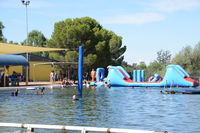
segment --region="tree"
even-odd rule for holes
[[[190,46],[188,46],[184,48],[173,58],[172,63],[181,65],[189,74],[194,75],[200,75],[199,71],[200,67],[200,43],[199,43],[193,48]]]
[[[28,37],[28,42],[26,45],[26,40],[22,43],[25,45],[32,46],[45,47],[46,45],[46,40],[47,40],[43,34],[42,32],[35,30],[31,30],[33,31],[29,32]]]
[[[172,61],[173,64],[177,64],[181,65],[184,69],[187,69],[187,66],[190,65],[191,65],[191,61],[193,50],[191,46],[188,46],[184,48],[177,54],[176,54]]]
[[[191,64],[193,67],[192,66],[193,71],[197,72],[197,70],[199,74],[200,66],[200,43],[199,43],[194,47],[193,52],[191,56]]]
[[[113,35],[110,41],[110,45],[109,43],[110,47],[111,57],[114,62],[114,64],[116,64],[120,65],[122,62],[124,58],[124,56],[122,56],[123,54],[126,50],[126,46],[122,47],[122,37],[116,36],[118,35]]]
[[[47,40],[45,36],[44,37],[43,33],[37,30],[31,30],[33,31],[29,32],[28,36],[28,40],[27,44],[25,39],[23,43],[22,41],[22,45],[35,46],[42,47],[46,47],[46,40]],[[37,54],[37,55],[45,57],[48,57],[48,52],[40,52],[35,54]]]
[[[12,41],[7,42],[10,44],[18,44],[18,42],[15,42],[11,40]]]
[[[163,65],[157,61],[153,61],[152,63],[151,61],[146,70],[146,75],[145,73],[146,77],[146,80],[150,77],[156,73],[160,74],[161,76],[165,76],[164,75],[166,71],[165,65]]]
[[[69,51],[66,53],[65,60],[68,62],[78,62],[78,53],[75,51]]]
[[[66,19],[65,21],[61,21],[54,24],[54,30],[52,34],[51,39],[47,41],[48,48],[49,47],[66,48],[70,50],[71,51],[77,51],[79,46],[84,46],[84,52],[85,60],[88,64],[88,69],[99,67],[105,67],[111,64],[115,65],[116,64],[120,64],[123,60],[123,55],[126,50],[126,46],[122,46],[122,37],[121,37],[117,35],[113,32],[105,29],[94,19],[87,17],[82,17],[84,18]],[[60,55],[58,56],[65,56],[65,60],[69,60],[70,57],[68,53],[66,57],[65,52],[60,52],[56,54]]]
[[[0,42],[4,42],[5,39],[3,35],[3,29],[5,28],[2,22],[0,20]]]
[[[123,61],[121,65],[122,65],[122,66],[128,73],[132,73],[133,70],[136,66],[128,64],[126,61]]]
[[[167,51],[161,50],[157,52],[157,61],[162,64],[165,65],[169,64],[171,60],[171,56],[170,51],[166,50]]]
[[[137,65],[135,69],[142,70],[146,69],[147,67],[145,63],[143,62],[139,62],[141,63]]]

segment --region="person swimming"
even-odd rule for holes
[[[40,95],[43,95],[44,93],[44,91],[45,87],[41,87],[43,88],[40,88]]]
[[[16,89],[15,94],[15,96],[18,96],[19,90],[20,89]]]
[[[16,89],[16,91],[12,92],[11,91],[11,96],[18,96],[19,90],[20,89]]]
[[[73,101],[79,100],[76,95],[73,95],[72,98]]]
[[[107,82],[105,82],[104,85],[106,88],[110,88],[110,84]]]

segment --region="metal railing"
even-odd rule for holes
[[[93,131],[94,132],[100,132],[117,133],[167,133],[167,131],[155,131],[139,130],[126,129],[114,128],[108,128],[92,127],[76,126],[72,126],[56,125],[52,125],[36,124],[30,124],[14,123],[0,123],[0,127],[13,127],[24,128],[28,128],[26,129],[32,132],[34,132],[34,130],[35,128],[40,129],[53,129],[64,130],[77,131],[81,131],[81,133],[85,133]]]

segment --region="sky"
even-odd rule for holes
[[[105,28],[114,32],[118,35],[123,37],[123,45],[127,45],[127,49],[124,55],[124,60],[130,64],[137,63],[143,61],[148,64],[156,59],[157,55],[156,53],[161,50],[169,50],[173,57],[185,47],[189,45],[193,47],[200,42],[200,0],[30,0],[30,4],[28,6],[28,31],[36,30],[41,31],[49,40],[54,29],[54,23],[69,18],[79,18],[87,16],[95,19]],[[5,27],[3,31],[4,36],[8,41],[21,42],[26,38],[26,9],[24,5],[22,5],[21,0],[0,0],[0,19]]]

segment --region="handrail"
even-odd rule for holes
[[[38,124],[30,124],[14,123],[0,123],[0,127],[13,127],[24,128],[28,128],[26,129],[33,132],[34,130],[34,128],[47,129],[52,129],[69,130],[73,130],[71,131],[77,130],[82,132],[80,133],[86,133],[91,131],[95,132],[93,131],[99,132],[103,132],[114,133],[112,132],[119,133],[167,133],[167,131],[155,131],[139,130],[127,129],[113,128],[109,128],[93,127],[76,126],[54,125],[50,125]]]

